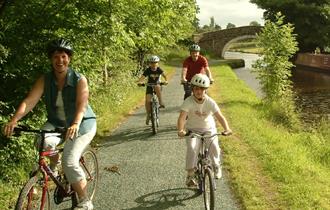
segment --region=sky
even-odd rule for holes
[[[197,0],[197,3],[200,8],[200,12],[197,16],[200,21],[200,26],[206,25],[210,25],[210,18],[213,16],[216,24],[220,25],[222,29],[226,28],[227,24],[230,23],[234,24],[236,27],[249,25],[249,22],[256,21],[262,25],[265,23],[262,18],[263,14],[263,10],[258,8],[256,4],[249,3],[249,0]]]

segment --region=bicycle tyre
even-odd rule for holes
[[[204,171],[203,184],[203,189],[204,205],[206,210],[214,210],[215,204],[215,194],[214,181],[213,172],[208,168],[207,167]]]
[[[86,175],[87,185],[87,192],[88,196],[92,201],[95,195],[99,179],[99,173],[98,162],[97,157],[95,153],[92,149],[87,149],[83,154],[80,160],[81,167],[83,168]],[[82,162],[83,160],[84,162],[84,163]],[[88,169],[88,173],[87,171]]]
[[[158,130],[157,127],[157,112],[156,114],[157,110],[156,111],[157,107],[156,108],[157,104],[155,102],[151,102],[151,108],[152,108],[151,112],[151,116],[152,128],[153,134],[156,134]]]
[[[203,193],[204,189],[204,184],[203,184],[204,182],[203,177],[204,177],[202,173],[202,165],[200,160],[199,158],[198,161],[196,175],[198,183],[198,191],[201,195]],[[200,158],[200,156],[198,157]]]
[[[16,203],[15,210],[21,210],[25,209],[36,210],[40,210],[42,193],[43,188],[42,183],[39,183],[39,178],[36,174],[36,176],[31,177],[21,190],[20,194]],[[51,209],[50,202],[50,197],[48,189],[47,188],[45,202],[44,206],[44,210],[49,210]],[[29,196],[33,196],[29,198]]]

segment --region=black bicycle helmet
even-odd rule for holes
[[[47,48],[48,57],[51,57],[54,52],[57,51],[62,51],[66,52],[69,56],[72,56],[73,52],[73,48],[71,46],[70,42],[62,38],[51,41],[48,45]]]

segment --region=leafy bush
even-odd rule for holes
[[[294,27],[290,24],[283,24],[283,17],[279,12],[276,17],[277,18],[276,22],[266,21],[265,25],[261,33],[257,35],[258,47],[264,48],[262,58],[257,60],[253,66],[261,85],[263,93],[265,94],[264,102],[266,102],[274,112],[273,112],[279,119],[281,121],[288,125],[295,127],[299,122],[298,117],[296,114],[296,108],[294,104],[294,93],[292,87],[292,83],[290,79],[291,75],[291,69],[293,65],[289,60],[298,49],[296,39],[296,35],[292,34]]]

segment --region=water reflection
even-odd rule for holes
[[[293,85],[294,89],[297,94],[296,104],[301,107],[303,116],[306,121],[317,120],[322,117],[329,118],[330,114],[330,74],[308,70],[301,68],[295,68],[292,72],[292,77]]]

